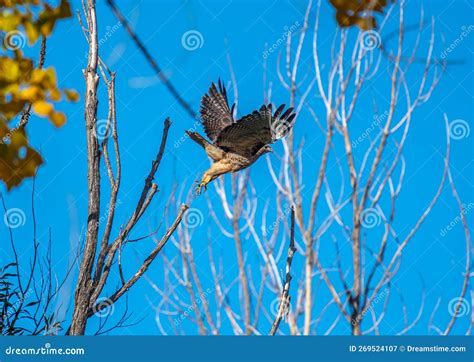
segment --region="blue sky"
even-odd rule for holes
[[[175,86],[197,111],[202,94],[219,78],[230,80],[228,56],[232,62],[239,93],[238,115],[243,116],[263,104],[263,65],[265,44],[273,45],[291,25],[303,23],[306,1],[148,1],[118,1],[117,4]],[[163,122],[168,115],[172,121],[166,155],[156,177],[160,192],[131,237],[140,237],[155,229],[162,219],[166,199],[176,181],[186,193],[209,164],[204,152],[190,141],[179,143],[185,129],[195,127],[195,121],[184,112],[157,79],[149,66],[104,2],[98,0],[99,37],[102,41],[101,56],[117,74],[116,85],[118,127],[121,146],[123,176],[117,220],[125,220],[132,211],[160,142]],[[45,246],[51,229],[55,273],[61,278],[71,257],[71,247],[84,238],[87,204],[86,145],[82,100],[75,104],[60,104],[69,119],[61,129],[54,128],[45,120],[33,116],[28,127],[31,143],[41,151],[46,162],[37,175],[35,197],[39,241]],[[461,120],[470,127],[473,113],[472,32],[447,55],[446,59],[457,64],[449,65],[429,101],[415,111],[404,153],[407,173],[397,207],[396,228],[405,236],[436,192],[442,171],[446,137],[443,113],[447,114],[450,121]],[[396,280],[396,288],[402,291],[410,320],[417,315],[423,284],[426,292],[425,308],[420,320],[410,333],[426,334],[431,313],[439,302],[435,325],[445,326],[449,320],[448,304],[461,290],[465,261],[465,245],[463,228],[459,223],[443,237],[439,234],[459,213],[449,185],[445,185],[438,203],[406,250]],[[46,65],[55,65],[61,87],[76,88],[83,95],[86,43],[75,18],[60,22],[48,44]],[[463,30],[473,25],[472,5],[467,1],[411,1],[406,2],[405,17],[407,26],[418,24],[421,6],[427,19],[434,18],[436,24],[434,56],[441,57],[444,50],[458,39]],[[206,250],[208,231],[226,266],[226,274],[232,279],[237,273],[233,241],[222,234],[209,217],[205,197],[193,201],[192,207],[201,210],[204,217],[192,240],[198,268],[207,287],[211,282]],[[129,291],[129,310],[133,312],[130,322],[140,323],[112,332],[119,334],[161,334],[155,323],[155,313],[149,302],[157,306],[160,298],[143,279]],[[451,163],[453,178],[462,201],[466,206],[473,202],[473,134],[451,142]],[[307,112],[301,112],[295,127],[296,140],[305,139],[303,184],[313,186],[325,138]],[[379,72],[384,76],[369,82],[351,125],[355,136],[371,125],[373,117],[372,96],[376,99],[380,110],[386,110],[389,91],[387,68],[385,58]],[[25,224],[13,231],[25,266],[31,252],[32,220],[30,209],[32,182],[27,181],[9,193],[2,189],[8,208],[21,208],[26,214]],[[258,195],[258,216],[266,202],[274,203],[275,191],[265,160],[261,159],[251,167],[250,174]],[[321,64],[329,61],[332,37],[336,27],[334,11],[323,1],[319,30]],[[401,302],[395,293],[380,333],[393,334],[403,328]],[[279,82],[275,71],[277,64],[277,52],[268,56],[268,80],[273,81],[272,100],[275,104],[289,103],[288,95]],[[131,275],[154,242],[148,239],[130,247],[124,265],[124,273]],[[328,267],[334,263],[334,248],[329,238],[321,241],[320,260]],[[191,51],[183,47],[182,36],[191,29],[201,33],[200,47]],[[257,250],[252,238],[245,238],[243,248],[258,275]],[[308,98],[321,121],[325,121],[325,112],[316,86]],[[302,56],[301,74],[313,66],[309,34]],[[163,277],[163,263],[159,258],[146,275],[159,285]],[[330,300],[327,288],[319,287],[315,304],[315,314]],[[106,89],[101,82],[98,120],[107,118]],[[340,182],[335,158],[330,158],[328,180],[336,186]],[[415,63],[408,79],[409,86],[418,84],[423,66]],[[453,333],[465,333],[469,322],[469,314],[457,320]],[[62,295],[65,305],[72,298],[75,279],[71,279]],[[377,245],[382,229],[367,231],[367,243]],[[358,165],[370,142],[365,141],[354,151]],[[419,54],[426,54],[430,32],[424,29]],[[298,279],[302,271],[303,255],[296,254],[294,268]],[[336,315],[333,309],[322,322],[321,332],[327,329]],[[410,51],[417,31],[410,31],[406,37],[406,52]],[[206,194],[219,211],[219,201],[212,186]],[[396,29],[397,16],[393,16],[381,37]],[[343,241],[343,262],[349,263],[350,247]],[[124,305],[122,300],[115,307],[111,320],[119,317]],[[342,323],[333,330],[333,334],[346,334],[350,331]],[[184,327],[187,333],[197,334],[196,327],[188,321]],[[7,240],[7,231],[2,223],[0,230],[1,240]],[[395,38],[390,38],[385,46],[390,50],[395,48]],[[97,321],[92,319],[87,333],[94,333]],[[167,255],[176,255],[171,242],[166,248]],[[11,253],[4,242],[2,259]],[[118,280],[115,275],[108,290],[112,291]],[[471,232],[473,215],[466,213]],[[274,146],[277,154],[282,152],[282,144]],[[309,28],[314,26],[314,6]],[[230,333],[230,327],[223,326],[222,333]],[[73,2],[73,9],[80,8],[79,2]],[[104,214],[107,197],[106,190],[103,203]],[[277,166],[276,155],[269,158]],[[358,36],[355,28],[349,37]],[[284,269],[283,257],[278,268]],[[303,202],[309,203],[309,192]],[[114,232],[121,227],[117,221]],[[327,68],[321,71],[327,77]],[[469,291],[466,299],[471,303]]]

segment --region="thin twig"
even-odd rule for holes
[[[116,5],[113,0],[107,0],[107,4],[109,5],[117,19],[121,22],[132,39],[133,40],[157,75],[163,83],[173,96],[191,117],[195,119],[197,115],[196,113],[187,101],[184,100],[184,99],[166,76],[160,67],[154,59],[144,44],[138,37]]]

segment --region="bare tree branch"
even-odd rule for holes
[[[288,313],[290,306],[290,298],[289,294],[291,279],[291,266],[293,257],[296,250],[294,242],[294,227],[295,215],[293,207],[291,213],[291,224],[290,241],[286,265],[286,278],[284,286],[282,292],[279,305],[277,314],[275,320],[269,333],[269,335],[275,335],[275,334],[279,327],[281,320],[286,313]]]
[[[109,5],[117,19],[123,24],[126,30],[136,45],[140,50],[146,59],[157,75],[172,95],[189,115],[193,118],[197,118],[197,115],[189,104],[184,99],[165,75],[142,41],[138,37],[118,8],[113,0],[107,0],[107,4]]]

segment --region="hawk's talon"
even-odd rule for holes
[[[199,196],[202,192],[202,188],[204,188],[204,191],[207,191],[207,184],[203,182],[202,182],[197,181],[195,182],[199,184],[197,185],[195,191],[197,193],[195,194]]]

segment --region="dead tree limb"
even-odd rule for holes
[[[274,322],[268,335],[275,335],[279,327],[281,321],[284,315],[288,313],[290,306],[290,298],[289,293],[291,281],[291,266],[294,254],[296,251],[294,240],[294,226],[295,218],[294,208],[291,209],[291,220],[290,241],[286,265],[286,277],[284,286],[282,292],[279,305],[277,314]]]
[[[81,335],[85,333],[87,320],[95,313],[114,303],[127,292],[146,271],[167,242],[181,220],[189,206],[183,204],[174,222],[160,241],[141,264],[136,273],[126,281],[119,261],[118,266],[122,284],[105,302],[98,300],[109,279],[111,269],[116,259],[117,252],[127,245],[128,237],[151,203],[158,189],[154,179],[163,158],[171,122],[168,117],[164,122],[161,144],[144,183],[142,191],[132,214],[121,229],[118,235],[112,239],[111,233],[115,217],[115,213],[121,178],[121,164],[118,138],[115,96],[115,73],[110,71],[98,54],[98,46],[97,21],[94,0],[87,0],[83,7],[87,26],[83,25],[79,12],[78,18],[89,46],[88,64],[84,74],[86,80],[85,115],[88,151],[88,188],[89,202],[86,239],[82,256],[75,296],[72,321],[67,333],[74,335]],[[99,243],[99,222],[101,183],[100,164],[101,154],[103,154],[105,166],[111,189],[103,236]],[[104,130],[97,129],[97,91],[99,79],[98,68],[102,74],[108,90],[108,118],[104,134],[98,134]],[[113,154],[116,170],[114,175],[111,156],[108,149],[108,141],[111,134],[112,140]],[[104,137],[100,145],[99,137]]]
[[[73,335],[82,335],[85,331],[88,310],[91,296],[93,291],[92,286],[91,274],[93,269],[98,237],[100,205],[100,156],[99,145],[96,132],[97,116],[97,89],[99,81],[99,77],[97,73],[98,59],[98,41],[97,22],[95,4],[95,0],[87,0],[85,14],[88,26],[88,39],[89,45],[88,62],[87,67],[84,71],[84,76],[86,81],[85,102],[85,116],[87,140],[88,184],[88,215],[86,240],[80,267],[74,302],[74,308],[72,320],[69,333]]]
[[[161,68],[150,53],[143,43],[138,37],[128,22],[115,4],[113,0],[107,0],[107,3],[116,17],[123,25],[133,41],[142,53],[159,78],[163,83],[168,90],[177,101],[189,115],[193,118],[197,118],[197,115],[188,102],[184,100],[184,99],[171,82],[165,75]]]

